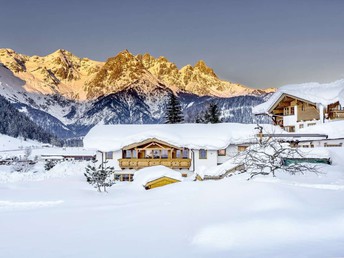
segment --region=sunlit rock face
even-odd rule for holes
[[[180,69],[173,63],[169,61],[164,57],[160,57],[156,58],[147,53],[145,54],[134,55],[127,50],[122,51],[115,56],[110,58],[105,62],[94,61],[87,58],[80,58],[66,50],[60,49],[51,54],[42,57],[38,56],[29,56],[17,53],[13,50],[9,49],[0,49],[0,62],[6,66],[18,77],[25,81],[25,89],[30,92],[38,92],[42,94],[59,94],[67,98],[77,100],[93,99],[101,96],[118,92],[126,88],[134,83],[143,82],[143,87],[147,92],[154,91],[159,84],[163,84],[174,92],[179,92],[179,91],[191,93],[201,96],[209,95],[207,96],[228,97],[259,93],[257,90],[248,88],[239,84],[233,83],[219,79],[213,70],[202,60],[198,61],[194,66],[186,65]]]

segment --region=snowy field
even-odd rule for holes
[[[83,175],[85,162],[67,162],[59,164],[48,172],[43,172],[43,164],[36,164],[35,172],[23,174],[10,173],[6,166],[0,166],[0,257],[7,257],[131,257],[344,257],[344,148],[329,148],[333,159],[333,166],[321,165],[322,175],[309,174],[294,176],[279,173],[276,178],[261,176],[247,182],[248,175],[243,174],[217,181],[206,181],[200,182],[186,181],[147,191],[137,184],[127,183],[119,183],[110,188],[108,193],[99,193],[86,182]]]

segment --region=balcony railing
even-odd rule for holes
[[[174,169],[189,169],[191,165],[191,159],[161,159],[141,159],[133,158],[131,159],[119,159],[119,166],[123,169],[139,169],[147,167],[161,165]]]

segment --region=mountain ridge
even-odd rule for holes
[[[118,92],[129,86],[143,77],[153,85],[163,84],[174,92],[183,92],[195,94],[201,96],[228,97],[252,94],[264,94],[273,91],[271,88],[266,90],[254,89],[235,83],[230,82],[219,79],[213,69],[207,66],[203,60],[199,60],[194,66],[190,65],[186,65],[180,69],[172,62],[165,57],[161,56],[156,58],[148,53],[135,55],[126,49],[120,52],[115,56],[109,58],[104,62],[95,61],[88,58],[81,58],[68,51],[63,49],[59,49],[52,53],[45,56],[29,56],[18,53],[11,49],[5,48],[0,49],[0,62],[9,68],[14,74],[25,82],[24,88],[29,92],[36,92],[42,94],[59,94],[69,99],[78,100],[87,100],[94,99],[100,96]]]

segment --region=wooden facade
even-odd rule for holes
[[[297,104],[297,122],[304,121],[319,120],[320,118],[320,113],[316,106],[307,102],[297,101],[296,106]]]
[[[344,119],[344,107],[343,107],[338,103],[340,102],[335,102],[337,103],[330,104],[327,109],[328,118],[335,120],[338,119]]]
[[[191,161],[190,156],[189,149],[185,148],[181,148],[162,141],[154,138],[145,140],[139,143],[132,144],[122,148],[122,158],[118,160],[121,169],[139,169],[151,166],[162,165],[174,169],[189,169],[191,165]]]

